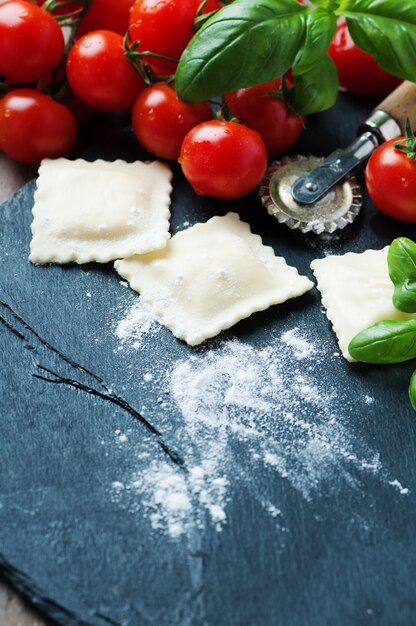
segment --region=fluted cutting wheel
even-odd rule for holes
[[[292,187],[296,180],[312,170],[324,160],[318,157],[297,155],[293,157],[286,157],[279,161],[273,162],[267,171],[260,187],[260,194],[262,202],[270,214],[280,222],[292,229],[299,229],[304,233],[313,232],[317,234],[330,233],[343,228],[354,221],[361,209],[362,203],[362,197],[361,190],[355,177],[351,177],[344,181],[336,184],[329,192],[313,205],[301,205],[294,200],[291,191]]]

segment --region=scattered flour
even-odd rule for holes
[[[205,461],[199,466],[194,466],[185,470],[181,470],[165,461],[150,461],[148,468],[143,472],[135,474],[130,482],[126,485],[118,481],[113,482],[112,487],[118,497],[123,490],[136,497],[140,496],[142,503],[149,512],[150,521],[153,528],[167,531],[170,536],[175,538],[185,533],[190,533],[194,527],[203,528],[206,523],[205,515],[207,514],[217,530],[221,530],[223,524],[226,520],[225,506],[227,499],[226,493],[228,484],[227,479],[221,476],[213,477]]]
[[[160,329],[160,325],[150,308],[139,299],[128,311],[123,318],[118,323],[116,327],[115,333],[122,343],[122,347],[128,347],[136,349],[141,347],[146,336],[151,335],[155,335]]]
[[[394,487],[399,491],[400,495],[408,495],[409,493],[409,489],[402,486],[400,482],[396,479],[395,480],[389,481],[389,484]]]
[[[251,495],[282,531],[287,531],[279,522],[284,516],[284,503],[270,496],[270,487],[281,481],[281,489],[293,489],[302,498],[312,502],[327,494],[339,492],[343,485],[356,490],[368,475],[383,479],[402,494],[409,493],[397,480],[388,479],[377,452],[371,449],[353,429],[358,409],[374,402],[370,395],[352,399],[343,398],[328,377],[323,378],[321,365],[331,357],[298,327],[278,335],[271,334],[266,347],[255,347],[236,339],[230,339],[195,350],[186,349],[187,356],[167,366],[157,360],[143,375],[143,384],[156,382],[167,394],[165,399],[158,397],[158,428],[164,433],[170,432],[170,438],[185,458],[185,467],[179,467],[162,456],[158,461],[153,454],[141,453],[140,464],[145,470],[113,482],[114,499],[140,502],[147,512],[152,527],[175,539],[211,525],[219,531],[227,522],[227,504],[239,491],[249,490]],[[160,331],[160,325],[147,307],[138,301],[117,325],[116,332],[123,348],[140,348],[147,337]],[[116,437],[119,444],[123,435],[120,431]]]
[[[294,348],[293,355],[298,360],[304,359],[311,355],[313,351],[313,347],[308,341],[301,337],[298,327],[293,329],[285,332],[281,335],[281,340],[289,346]]]

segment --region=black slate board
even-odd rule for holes
[[[122,285],[110,266],[33,267],[27,260],[34,181],[1,207],[0,234],[1,277],[0,498],[0,563],[4,575],[47,614],[62,625],[172,626],[176,625],[237,626],[409,625],[416,622],[414,537],[416,532],[415,498],[416,456],[414,443],[416,422],[405,393],[412,364],[382,369],[349,364],[332,356],[337,346],[315,290],[297,300],[253,316],[207,346],[192,351],[164,329],[144,342],[140,350],[120,350],[111,324],[137,297]],[[381,478],[369,472],[342,481],[342,465],[334,467],[337,489],[325,488],[307,499],[282,475],[250,462],[241,440],[231,441],[230,455],[247,471],[243,481],[237,472],[230,475],[227,522],[219,533],[210,521],[175,539],[149,523],[149,514],[139,497],[132,508],[108,495],[113,481],[141,470],[150,457],[186,471],[190,454],[183,419],[161,379],[146,385],[138,382],[156,360],[168,371],[177,360],[219,349],[232,335],[252,346],[267,346],[272,334],[296,327],[309,328],[328,356],[319,375],[338,391],[340,416],[348,404],[347,425],[355,440],[377,452],[386,471]],[[325,253],[325,242],[290,232],[265,214],[255,193],[240,202],[223,203],[196,197],[175,167],[172,229],[237,208],[267,243],[308,276],[310,260]],[[311,119],[297,151],[322,155],[347,144],[374,103],[343,95],[334,109]],[[363,216],[330,244],[331,252],[361,251],[369,247],[380,248],[397,235],[416,236],[415,228],[384,219],[365,198]],[[85,150],[84,158],[133,159],[146,157],[126,129]],[[277,523],[255,500],[260,490],[281,505],[285,521]],[[114,431],[130,432],[127,444],[115,445]],[[312,407],[304,405],[309,421],[319,420]],[[409,489],[409,494],[400,494],[396,480]],[[375,399],[370,405],[363,402],[366,392]]]

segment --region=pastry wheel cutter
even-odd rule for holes
[[[327,157],[303,156],[286,157],[271,164],[260,186],[260,195],[264,205],[272,216],[292,229],[299,229],[304,233],[313,232],[317,234],[330,233],[343,228],[354,220],[360,211],[362,203],[361,190],[353,174],[355,170],[369,158],[376,148],[384,142],[404,135],[406,120],[410,119],[412,127],[416,128],[416,84],[405,81],[373,110],[369,117],[359,127],[358,138],[345,149],[337,149]]]

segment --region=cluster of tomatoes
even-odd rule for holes
[[[249,192],[259,183],[265,172],[268,159],[282,155],[290,149],[302,131],[304,120],[291,110],[280,95],[281,79],[223,95],[223,105],[214,120],[212,103],[187,104],[178,98],[174,86],[174,76],[178,60],[194,33],[196,24],[201,16],[223,8],[220,0],[31,0],[0,0],[0,149],[16,160],[36,168],[44,157],[55,158],[69,155],[75,146],[78,132],[78,121],[87,119],[98,111],[130,110],[134,132],[139,142],[150,152],[163,159],[179,161],[186,177],[197,193],[223,198],[239,197]],[[341,85],[353,92],[369,95],[389,93],[400,80],[380,70],[373,58],[356,48],[349,35],[346,24],[340,24],[329,51],[338,68]]]
[[[85,119],[99,111],[131,110],[133,130],[140,143],[150,152],[163,159],[179,160],[185,175],[198,193],[224,198],[239,197],[251,191],[264,175],[268,157],[275,157],[287,151],[302,131],[303,121],[275,94],[280,88],[280,80],[226,94],[227,114],[221,119],[213,119],[212,103],[191,104],[180,101],[174,89],[174,75],[178,59],[195,32],[196,17],[221,9],[222,3],[217,0],[103,0],[76,2],[69,0],[0,0],[0,89],[4,90],[0,103],[0,148],[12,158],[36,168],[44,157],[54,158],[70,154],[76,142],[79,119]]]

